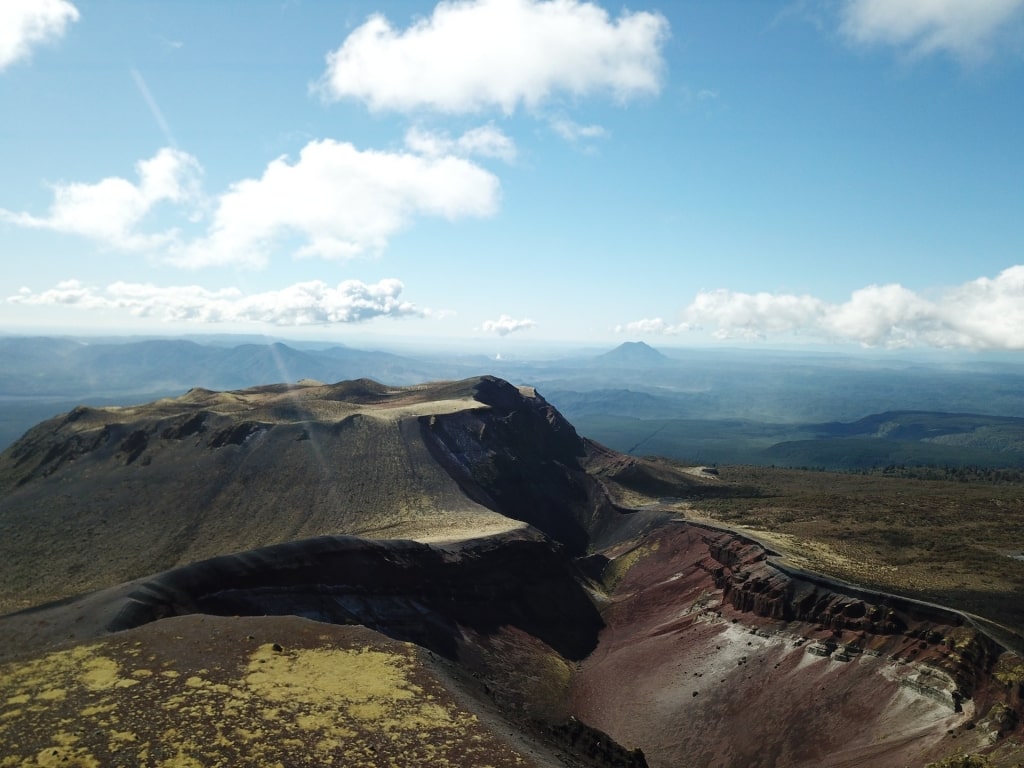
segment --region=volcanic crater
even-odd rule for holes
[[[710,473],[616,453],[584,438],[536,391],[487,376],[461,381],[392,388],[365,380],[330,385],[311,382],[228,392],[202,390],[132,408],[79,408],[35,427],[0,457],[0,687],[0,765],[223,765],[922,766],[961,754],[982,753],[992,766],[1021,762],[1024,669],[1017,632],[961,611],[847,584],[795,566],[754,536],[691,517],[693,502],[747,492]]]

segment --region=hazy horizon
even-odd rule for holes
[[[362,335],[335,337],[328,332],[292,335],[289,328],[276,328],[263,332],[229,332],[215,327],[174,332],[160,329],[49,329],[45,328],[14,330],[0,328],[0,339],[66,339],[89,343],[129,344],[141,341],[163,340],[168,341],[186,340],[201,345],[229,348],[247,344],[267,345],[279,343],[298,349],[326,349],[332,347],[346,347],[355,351],[388,353],[402,356],[436,358],[485,357],[496,363],[511,362],[526,364],[599,356],[630,344],[644,344],[673,360],[680,360],[690,353],[700,357],[715,356],[732,359],[776,357],[795,360],[817,358],[869,363],[918,363],[942,365],[976,361],[1006,364],[1016,368],[1024,363],[1015,350],[998,350],[866,347],[855,345],[819,344],[747,343],[696,342],[685,337],[618,337],[608,341],[576,341],[565,339],[522,338],[513,346],[504,339],[482,337],[466,338],[405,336],[398,334]]]

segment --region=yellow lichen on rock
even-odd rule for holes
[[[120,667],[116,662],[109,658],[97,656],[88,660],[79,676],[82,683],[91,690],[98,691],[107,690],[111,688],[127,688],[138,684],[140,680],[130,677],[121,677],[120,672]]]
[[[64,768],[100,768],[100,762],[86,750],[63,746],[56,746],[40,751],[36,757],[35,763],[22,763],[21,765],[34,765],[43,768],[59,767]]]
[[[605,587],[612,592],[631,569],[647,556],[658,550],[660,543],[656,541],[652,544],[635,546],[613,558],[607,567],[604,576]]]
[[[1021,657],[1010,653],[1004,653],[998,659],[993,671],[993,675],[998,681],[1007,686],[1018,685],[1024,682],[1024,662]]]
[[[244,683],[262,699],[281,703],[292,709],[299,707],[305,709],[298,721],[303,729],[336,729],[339,723],[348,720],[364,723],[371,722],[388,730],[450,728],[458,725],[446,709],[430,702],[421,695],[423,690],[409,679],[413,664],[408,656],[365,648],[352,650],[320,649],[286,652],[268,644],[259,648],[251,657]]]
[[[0,768],[40,768],[47,765],[92,767],[117,763],[179,768],[230,766],[245,762],[262,765],[382,766],[396,759],[405,764],[515,766],[520,759],[456,701],[418,648],[357,630],[337,630],[343,642],[325,647],[323,639],[286,649],[274,643],[244,647],[249,640],[243,629],[227,644],[222,634],[203,642],[161,639],[155,646],[159,657],[129,652],[128,639],[52,652],[33,660],[0,665]],[[160,672],[168,655],[174,660],[177,676]],[[348,635],[356,631],[371,642],[348,642]]]

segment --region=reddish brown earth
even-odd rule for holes
[[[650,766],[920,766],[955,752],[995,751],[1000,764],[1017,765],[1024,755],[1019,745],[1021,704],[1020,659],[971,626],[967,617],[945,609],[787,574],[770,564],[763,548],[734,534],[679,521],[652,533],[619,557],[635,561],[611,592],[602,614],[607,623],[595,652],[585,660],[572,688],[573,712],[626,746],[642,745]]]

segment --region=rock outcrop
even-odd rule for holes
[[[984,630],[976,618],[938,606],[863,589],[786,566],[756,541],[737,533],[677,520],[627,547],[616,548],[604,569],[610,593],[598,652],[587,658],[575,683],[574,710],[583,720],[605,731],[622,744],[640,744],[652,765],[700,764],[726,766],[922,765],[959,749],[991,750],[1005,738],[1008,746],[1020,738],[1022,669],[1020,657]]]
[[[436,546],[401,540],[372,541],[350,537],[320,537],[220,557],[171,570],[136,583],[127,593],[118,594],[106,631],[119,632],[170,616],[194,614],[229,615],[296,615],[328,623],[364,625],[396,639],[410,641],[455,660],[466,629],[487,636],[508,625],[538,639],[569,660],[580,660],[593,651],[602,622],[569,559],[543,539],[522,535],[506,535]]]
[[[762,546],[732,532],[710,530],[703,536],[710,555],[701,564],[713,578],[716,587],[722,590],[722,599],[738,611],[778,621],[812,625],[837,637],[853,638],[845,642],[822,643],[817,647],[845,656],[876,651],[894,638],[909,638],[917,646],[909,649],[905,660],[928,664],[955,685],[946,698],[952,703],[969,698],[990,678],[1001,655],[1012,652],[978,625],[978,619],[946,607],[868,590],[799,569],[791,568],[771,557]],[[1011,690],[1011,705],[1019,699],[1019,694]]]

